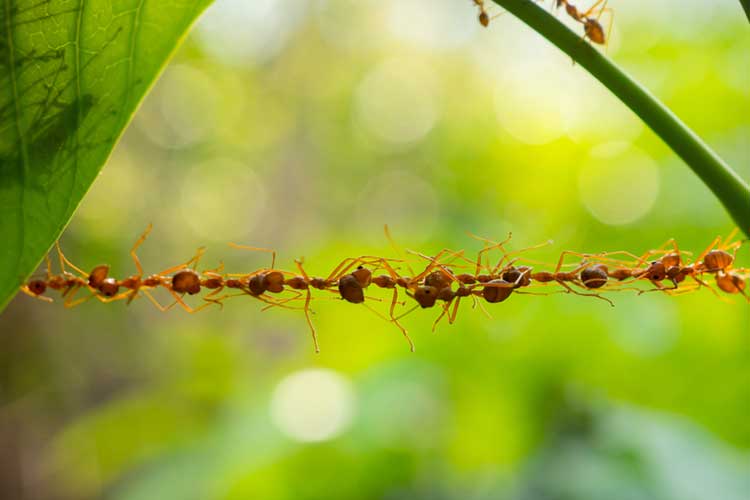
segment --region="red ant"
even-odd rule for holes
[[[555,0],[555,4],[556,8],[565,7],[566,12],[570,17],[584,26],[584,39],[588,38],[594,43],[602,45],[606,44],[610,37],[614,15],[612,9],[607,7],[608,0],[597,0],[589,9],[582,13],[572,4],[567,0]],[[610,21],[606,36],[599,19],[605,11],[610,13]],[[596,18],[591,16],[596,12]]]

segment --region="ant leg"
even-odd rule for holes
[[[311,293],[308,287],[306,290],[306,296],[305,300],[304,309],[306,320],[311,332],[315,352],[320,354],[319,342],[318,344],[317,334],[310,315],[310,309]]]
[[[386,223],[384,226],[384,232],[387,239],[399,258],[403,258],[404,254],[400,247],[396,243],[390,231],[389,227]],[[408,262],[406,260],[406,267],[412,277],[415,273]]]
[[[28,289],[28,285],[24,285],[19,289],[23,292],[31,297],[51,303],[53,302],[53,298],[42,295],[38,295],[33,293]]]
[[[356,258],[350,257],[341,261],[328,276],[325,281],[330,282],[335,279],[337,279],[344,275],[353,267],[358,263],[362,262],[362,258]]]
[[[492,320],[493,318],[491,315],[484,306],[480,300],[475,296],[477,295],[472,295],[473,301],[473,307],[474,307],[478,306],[481,311],[488,319]]]
[[[724,240],[725,244],[729,244],[729,242],[736,237],[737,233],[738,233],[739,229],[738,227],[735,227],[728,235]],[[741,241],[737,242],[734,243],[741,243]]]
[[[699,256],[695,258],[694,263],[697,263],[703,260],[706,255],[718,245],[721,241],[721,237],[717,236],[711,243]]]
[[[272,254],[272,260],[270,269],[275,269],[276,254],[275,250],[265,248],[249,246],[236,244],[230,242],[228,246],[238,249],[270,253]]]
[[[564,260],[567,255],[571,255],[580,257],[585,260],[590,258],[592,254],[584,254],[568,250],[564,250],[561,254],[554,272],[555,274],[559,273],[559,272],[563,265]],[[575,270],[570,272],[577,274],[580,269]],[[585,268],[585,264],[583,267],[579,263],[579,267]]]
[[[432,327],[432,331],[434,334],[437,326],[437,325],[440,321],[446,314],[447,313],[449,308],[449,304],[443,304],[443,310],[434,322]]]
[[[197,312],[193,308],[183,301],[182,297],[176,292],[170,288],[168,291],[175,299],[175,303],[173,303],[165,309],[169,309],[176,303],[180,305],[186,312],[191,313]]]
[[[337,280],[349,272],[350,269],[358,265],[374,265],[387,261],[383,258],[374,256],[361,256],[354,258],[350,257],[343,260],[328,276],[325,281],[330,283]]]
[[[440,251],[433,257],[431,257],[415,251],[408,250],[409,253],[416,255],[430,262],[430,264],[419,274],[411,279],[413,282],[417,282],[423,278],[436,267],[447,277],[453,281],[457,281],[453,273],[446,269],[446,266],[456,266],[453,261],[456,259],[462,259],[472,264],[474,262],[464,257],[464,250],[456,251],[447,248]],[[450,253],[445,262],[440,262],[440,259],[444,253]]]
[[[143,269],[139,258],[137,254],[137,250],[146,239],[154,227],[150,222],[146,229],[136,241],[130,251],[130,255],[135,265],[138,278],[143,277]],[[139,286],[129,292],[130,296],[126,303],[129,305],[136,297],[140,288]]]
[[[222,292],[225,287],[223,285],[208,293],[203,299],[203,300],[210,303],[214,303],[220,306],[223,311],[223,302],[219,299],[213,299],[213,297]],[[204,305],[199,308],[200,309],[208,305]]]
[[[416,310],[420,307],[419,304],[417,304],[412,307],[412,308],[401,314],[394,319],[399,320],[405,317],[411,313]],[[412,296],[409,294],[408,294],[408,295]]]
[[[609,299],[598,294],[594,293],[588,293],[580,292],[574,289],[562,281],[557,281],[560,285],[564,287],[568,292],[568,293],[572,293],[577,295],[594,297],[604,301],[608,303],[614,308],[614,303]]]
[[[588,10],[581,14],[581,18],[588,17],[592,14],[592,13],[596,11],[597,7],[604,2],[604,7],[603,5],[602,10],[606,5],[608,1],[609,0],[598,0],[593,4],[591,6]]]
[[[77,306],[88,301],[95,297],[93,293],[86,297],[81,298],[74,300],[76,294],[80,289],[79,286],[72,287],[72,294],[68,295],[63,305],[67,308],[72,308]]]
[[[287,303],[298,300],[302,297],[302,293],[298,291],[293,291],[293,296],[280,299],[273,298],[269,296],[265,296],[265,301],[269,304],[261,309],[262,313],[263,312],[270,309],[274,307],[283,307],[287,309],[294,310],[299,310],[299,308],[292,307],[283,305]],[[261,296],[256,297],[260,298]]]
[[[506,259],[510,263],[509,257],[531,250],[537,249],[551,244],[554,242],[551,240],[546,241],[546,242],[535,245],[521,249],[506,253],[498,262],[498,264],[493,268],[492,273],[496,274],[503,264]]]
[[[151,293],[151,292],[145,289],[141,289],[142,293],[149,299],[156,308],[162,312],[166,312],[171,306],[166,307],[160,304],[156,299]]]
[[[691,276],[691,278],[697,282],[699,286],[695,289],[702,287],[705,287],[711,291],[715,296],[721,299],[725,299],[725,297],[724,297],[718,293],[715,289],[706,282],[702,280],[695,276]]]
[[[46,264],[47,280],[51,279],[52,275],[52,267],[51,260],[48,253],[45,256]]]
[[[482,267],[481,260],[485,253],[493,250],[498,249],[505,255],[507,254],[504,247],[512,238],[512,232],[508,232],[508,237],[504,240],[500,242],[496,242],[480,236],[467,232],[469,236],[485,243],[485,247],[477,253],[475,275],[478,275]],[[486,267],[489,271],[489,261]]]
[[[72,268],[77,272],[83,277],[88,277],[87,273],[76,266],[66,258],[62,251],[58,241],[55,243],[59,259],[62,274],[66,272],[65,267],[65,263]]]
[[[310,278],[306,272],[303,267],[303,261],[298,259],[295,259],[295,263],[300,273],[306,282],[308,283],[310,282]]]
[[[170,274],[179,271],[183,269],[188,268],[193,264],[197,264],[200,259],[205,252],[205,247],[199,247],[197,250],[195,255],[189,260],[182,264],[177,265],[159,272],[158,275],[162,276]]]
[[[445,269],[439,260],[442,255],[452,251],[444,248],[433,257],[426,256],[417,252],[412,252],[429,261],[431,261],[422,272],[412,278],[412,282],[416,283],[421,280],[430,273],[430,271],[436,268],[453,281],[457,281],[454,275]],[[458,253],[453,251],[454,255]]]
[[[398,320],[399,319],[395,317],[394,312],[395,307],[398,302],[398,290],[394,286],[393,290],[392,299],[389,311],[390,321],[394,323],[401,331],[404,337],[408,343],[410,347],[410,352],[415,352],[415,346],[406,329]]]
[[[448,319],[449,324],[453,324],[454,323],[456,318],[461,297],[456,297],[452,312],[449,314]]]
[[[136,241],[130,251],[131,258],[133,259],[139,277],[143,275],[143,269],[140,261],[137,255],[137,250],[141,244],[145,241],[147,237],[153,229],[153,225],[150,223],[142,234]]]
[[[608,52],[609,43],[611,36],[614,20],[614,9],[606,7],[606,1],[604,6],[600,11],[597,17],[597,20],[605,12],[609,13],[609,18],[606,37],[605,42],[605,52]]]

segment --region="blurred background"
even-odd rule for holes
[[[72,310],[19,295],[0,317],[0,496],[15,499],[345,499],[746,499],[750,486],[750,307],[739,299],[727,304],[704,291],[683,295],[613,293],[616,306],[573,295],[517,296],[490,308],[491,320],[464,302],[455,325],[430,330],[438,310],[417,311],[403,319],[418,348],[412,354],[398,330],[362,307],[331,300],[313,303],[322,353],[316,356],[302,313],[276,308],[262,313],[259,301],[239,298],[192,316],[176,309],[163,315],[144,299],[130,305],[88,302]],[[675,236],[683,249],[697,253],[734,226],[717,201],[680,160],[628,110],[578,66],[510,15],[501,15],[483,30],[470,0],[218,0],[203,17],[150,93],[60,241],[69,259],[85,269],[107,262],[118,277],[135,272],[127,251],[150,222],[155,228],[139,252],[147,274],[188,260],[200,245],[208,248],[201,265],[244,273],[269,264],[268,255],[229,248],[227,241],[277,249],[280,267],[293,269],[293,258],[304,257],[309,272],[324,276],[344,257],[371,254],[396,257],[381,229],[387,222],[400,246],[432,254],[447,246],[475,252],[480,246],[466,231],[499,240],[513,230],[512,249],[555,240],[532,257],[551,263],[562,250],[644,252]],[[609,55],[659,97],[748,180],[750,176],[750,40],[747,21],[737,0],[610,0],[615,16]],[[740,263],[750,267],[746,245]]]

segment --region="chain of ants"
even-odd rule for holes
[[[564,7],[566,14],[575,21],[583,25],[584,29],[584,39],[588,39],[597,44],[602,45],[606,45],[608,39],[611,31],[613,16],[613,10],[607,6],[609,0],[596,0],[586,11],[581,11],[568,0],[553,0],[553,7],[557,9]],[[478,19],[481,25],[485,27],[489,26],[491,20],[503,14],[501,13],[490,17],[485,5],[485,0],[472,0],[473,4],[478,8],[479,12]],[[600,22],[601,15],[606,12],[610,15],[609,27],[606,34]]]
[[[138,273],[121,280],[109,276],[109,265],[98,265],[87,273],[70,262],[57,245],[61,274],[53,274],[48,256],[46,277],[30,279],[20,290],[33,297],[52,302],[45,294],[49,289],[61,292],[67,307],[74,307],[93,298],[106,303],[125,299],[128,304],[138,297],[145,296],[163,313],[177,304],[187,312],[195,313],[213,305],[223,307],[224,301],[240,296],[256,298],[265,304],[264,310],[274,307],[303,310],[313,338],[315,349],[319,353],[316,331],[311,318],[312,290],[331,293],[340,300],[363,305],[382,318],[398,327],[413,351],[414,347],[406,329],[399,320],[418,308],[432,308],[439,304],[443,310],[433,324],[433,330],[444,317],[451,324],[455,321],[462,298],[469,298],[487,314],[481,302],[493,304],[505,301],[513,294],[547,295],[551,293],[569,293],[597,298],[614,305],[611,300],[601,295],[603,291],[635,290],[640,294],[653,291],[675,294],[687,293],[705,287],[718,296],[718,292],[703,279],[713,274],[717,288],[728,294],[741,294],[750,303],[746,290],[750,270],[733,267],[741,241],[731,242],[735,233],[724,239],[717,237],[693,262],[688,262],[674,240],[670,240],[661,247],[638,256],[625,251],[591,254],[563,251],[553,271],[535,270],[532,264],[543,264],[521,256],[525,252],[547,245],[551,242],[513,251],[505,250],[511,235],[501,243],[471,235],[485,243],[474,260],[466,257],[463,251],[444,249],[432,257],[409,250],[427,264],[422,271],[416,273],[406,260],[367,256],[345,259],[325,277],[311,277],[304,268],[302,260],[295,260],[296,272],[276,269],[276,252],[267,249],[231,244],[235,248],[272,253],[271,266],[248,273],[223,273],[223,264],[215,269],[198,271],[197,266],[204,252],[202,248],[188,261],[155,274],[145,275],[136,251],[151,231],[150,225],[135,243],[130,253]],[[369,286],[392,290],[389,312],[387,317],[366,305],[366,299],[379,300],[364,295]],[[165,307],[151,294],[154,289],[164,289],[174,298],[173,302]],[[395,306],[407,304],[399,299],[399,290],[416,303],[411,309],[397,316]],[[193,308],[184,301],[185,295],[196,295],[206,290],[202,305]],[[554,292],[535,291],[537,286],[558,286]],[[490,262],[491,252],[502,253],[496,264]],[[400,253],[386,226],[385,233],[394,248]],[[634,287],[637,282],[650,284],[652,288]],[[575,264],[564,263],[569,256],[578,260]],[[90,293],[84,297],[76,297],[81,289]],[[401,272],[401,266],[405,266],[408,274]],[[303,306],[293,306],[300,300]]]

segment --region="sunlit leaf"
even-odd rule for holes
[[[0,309],[5,305],[62,231],[103,165],[142,98],[188,29],[211,0],[74,0],[2,0],[0,8]],[[130,200],[121,200],[124,211]]]

